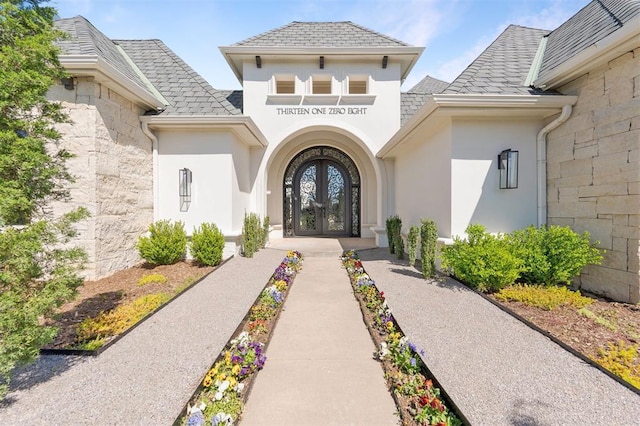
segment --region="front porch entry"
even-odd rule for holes
[[[283,186],[284,201],[283,212],[285,237],[303,236],[360,237],[360,175],[352,159],[343,152],[335,148],[326,146],[317,146],[303,150],[293,158],[286,169]]]

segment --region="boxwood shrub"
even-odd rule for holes
[[[155,265],[166,265],[173,264],[183,259],[186,253],[187,241],[186,233],[184,229],[184,225],[182,221],[177,221],[173,223],[169,220],[160,220],[153,223],[149,226],[149,236],[142,236],[138,239],[137,248],[141,257],[150,264]]]
[[[224,236],[215,224],[211,223],[202,223],[199,228],[194,228],[191,241],[189,245],[189,249],[192,256],[196,263],[206,266],[213,266],[218,265],[221,261],[225,243]]]

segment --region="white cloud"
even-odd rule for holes
[[[552,0],[550,4],[536,13],[528,13],[524,15],[513,17],[509,23],[535,28],[552,30],[556,28],[579,10],[583,6],[589,1],[585,0],[576,0],[572,1],[560,0]]]

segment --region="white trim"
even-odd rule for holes
[[[182,116],[160,115],[152,116],[141,116],[140,120],[151,128],[158,129],[166,128],[195,129],[229,129],[248,145],[258,147],[266,147],[268,143],[266,138],[251,118],[243,115],[235,116],[221,116],[199,115]]]
[[[155,134],[150,130],[148,126],[148,122],[141,120],[141,126],[143,131],[152,141],[152,154],[153,176],[153,212],[154,222],[159,220],[159,189],[158,185],[159,181],[159,172],[158,149],[158,140]]]
[[[561,115],[538,132],[536,140],[537,148],[537,212],[537,223],[538,227],[545,225],[547,222],[547,168],[546,153],[546,135],[551,131],[559,126],[563,123],[568,120],[572,112],[572,105],[563,105]]]
[[[376,156],[381,159],[389,156],[392,151],[405,140],[424,122],[434,115],[443,116],[484,116],[493,117],[516,116],[521,115],[547,117],[558,113],[563,106],[576,104],[578,96],[550,95],[494,95],[472,94],[441,94],[429,96],[420,110],[397,132],[391,138],[378,152]]]
[[[73,76],[93,76],[98,82],[114,89],[122,94],[131,96],[133,100],[146,107],[156,110],[163,110],[167,105],[164,100],[159,99],[149,91],[143,88],[134,82],[120,71],[96,55],[60,55],[59,60],[62,66]]]
[[[553,69],[534,81],[534,85],[546,90],[556,88],[582,75],[586,74],[590,70],[595,68],[627,52],[632,51],[640,46],[640,15],[638,15],[625,23],[622,27],[603,39],[595,43]]]

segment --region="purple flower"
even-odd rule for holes
[[[412,357],[410,362],[411,362],[412,367],[416,367],[416,359]]]
[[[412,342],[408,342],[408,346],[411,351],[415,353],[417,353],[417,347]]]
[[[196,411],[190,415],[187,422],[187,426],[200,426],[204,425],[205,421],[203,414],[201,411]]]

